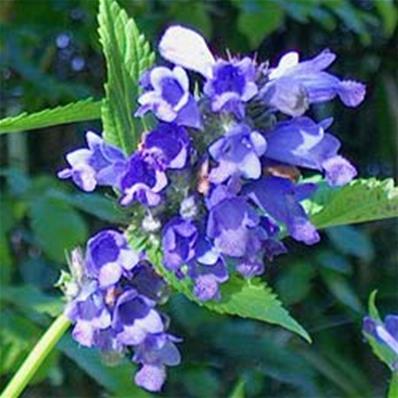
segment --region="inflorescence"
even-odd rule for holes
[[[75,150],[66,156],[69,167],[58,174],[60,178],[70,178],[84,191],[92,191],[98,186],[110,186],[118,193],[120,205],[133,208],[132,225],[161,242],[164,267],[180,278],[191,278],[195,296],[201,301],[221,299],[220,284],[225,283],[234,271],[247,279],[262,274],[267,263],[287,250],[280,238],[282,230],[294,239],[309,245],[317,243],[320,237],[300,202],[311,197],[316,188],[316,184],[301,182],[299,167],[322,172],[330,186],[341,186],[351,181],[357,173],[349,161],[339,154],[340,141],[327,131],[333,122],[331,118],[317,122],[305,115],[311,104],[321,103],[337,97],[347,106],[356,107],[365,97],[365,86],[357,82],[341,79],[325,71],[336,58],[332,52],[325,50],[313,59],[300,62],[296,51],[283,56],[275,68],[248,57],[223,59],[214,57],[203,38],[195,32],[179,26],[172,26],[166,31],[159,44],[159,52],[174,67],[156,66],[145,72],[140,81],[142,91],[135,116],[142,117],[150,111],[159,122],[153,130],[145,132],[136,151],[127,155],[92,132],[86,134],[88,148]],[[66,313],[75,324],[73,336],[80,344],[110,352],[128,353],[135,351],[132,360],[142,365],[135,378],[137,384],[153,391],[159,390],[165,379],[165,365],[178,365],[180,356],[175,344],[179,339],[167,333],[168,320],[156,310],[156,304],[164,301],[166,286],[144,254],[131,249],[122,233],[106,229],[89,240],[84,258],[75,252],[73,262],[80,271]],[[196,82],[194,91],[186,70],[195,72]]]

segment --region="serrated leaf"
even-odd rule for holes
[[[156,269],[175,290],[183,294],[189,299],[202,306],[221,314],[237,315],[243,318],[248,318],[266,322],[281,326],[299,335],[307,341],[311,343],[311,338],[302,326],[290,316],[288,312],[265,282],[255,279],[248,281],[238,277],[232,276],[229,281],[221,286],[221,301],[214,301],[202,302],[195,297],[192,292],[192,285],[188,278],[182,279],[177,279],[174,274],[165,270],[162,264],[162,254],[158,243],[142,237],[138,231],[131,229],[127,231],[127,237],[132,247],[138,250],[144,250]]]
[[[335,188],[327,187],[326,184],[320,184],[320,189],[315,194],[307,206],[312,222],[320,229],[340,225],[352,224],[378,220],[395,217],[398,217],[398,188],[394,187],[394,183],[392,179],[381,181],[374,178],[356,180],[341,188]]]
[[[55,108],[46,109],[42,111],[29,114],[30,113],[24,112],[14,117],[10,117],[0,120],[0,134],[19,132],[42,128],[69,123],[79,122],[83,121],[99,119],[101,116],[101,107],[102,101],[96,101],[92,98],[87,98],[87,99],[79,101],[63,106],[59,106]]]
[[[141,122],[132,117],[139,92],[139,79],[142,73],[151,66],[154,60],[154,55],[144,37],[139,31],[133,19],[129,19],[125,11],[113,0],[100,0],[99,13],[98,17],[100,41],[105,55],[107,67],[107,82],[105,86],[106,97],[101,110],[105,140],[121,148],[128,154],[136,148],[143,127]]]

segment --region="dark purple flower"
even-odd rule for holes
[[[89,347],[95,346],[95,337],[97,332],[108,328],[111,324],[111,315],[105,304],[104,298],[95,281],[87,281],[82,287],[80,292],[76,298],[68,304],[65,310],[65,314],[71,321],[75,323],[72,333],[73,338],[80,344]]]
[[[98,280],[100,287],[107,287],[116,284],[120,279],[123,273],[132,269],[140,261],[140,255],[130,248],[124,236],[119,232],[112,230],[105,230],[100,232],[90,239],[87,244],[86,259],[86,271],[89,276]]]
[[[222,183],[234,174],[240,175],[246,178],[255,179],[261,177],[261,165],[260,158],[266,150],[266,142],[263,136],[259,133],[250,129],[250,127],[244,124],[236,124],[227,131],[225,135],[212,144],[209,148],[209,152],[214,160],[219,163],[217,168],[211,170],[210,177],[210,181],[214,183]]]
[[[185,220],[179,217],[174,217],[164,227],[162,236],[163,258],[164,263],[167,268],[176,272],[178,272],[181,266],[188,263],[195,255],[195,247],[198,237],[198,231],[196,225],[192,222],[188,220]]]
[[[142,149],[141,149],[145,156],[151,156],[161,168],[168,169],[180,169],[186,166],[189,156],[191,146],[190,139],[184,127],[179,126],[174,123],[160,123],[156,128],[145,136]]]
[[[221,185],[214,189],[208,202],[209,207],[209,212],[206,231],[207,236],[213,240],[215,249],[219,252],[232,257],[243,257],[248,253],[258,250],[261,245],[259,229],[260,218],[257,213],[248,203],[244,197],[232,196],[228,193],[219,193],[225,189]]]
[[[159,204],[161,200],[160,192],[167,186],[167,178],[165,173],[157,167],[155,163],[152,159],[145,157],[140,153],[136,152],[129,158],[127,166],[126,172],[121,179],[120,184],[122,195],[120,202],[123,205],[129,205],[132,201],[137,201],[144,205],[151,207]]]
[[[72,178],[75,184],[85,191],[93,191],[97,185],[118,187],[120,179],[126,167],[126,159],[123,153],[117,148],[104,142],[102,138],[92,132],[87,132],[86,137],[88,148],[80,149],[74,151],[66,155],[66,159],[71,167],[63,170],[58,173],[58,177],[62,179]]]
[[[181,341],[181,340],[169,334],[163,333],[159,333],[157,334],[148,334],[143,342],[136,347],[133,359],[136,363],[142,364],[142,366],[135,376],[135,380],[136,384],[150,391],[159,391],[164,383],[166,376],[166,366],[175,366],[179,364],[181,360],[180,354],[174,343]]]
[[[161,317],[154,308],[155,302],[140,294],[134,289],[129,289],[119,296],[114,309],[112,323],[112,327],[115,331],[117,340],[122,344],[127,345],[136,345],[142,343],[146,337],[148,333],[160,333],[164,331],[164,325]]]
[[[316,184],[306,184],[296,185],[287,179],[276,177],[265,177],[246,186],[246,191],[251,199],[264,211],[277,221],[285,224],[290,235],[296,240],[301,241],[309,245],[319,242],[319,234],[309,220],[304,209],[299,202],[311,196],[316,188]]]
[[[325,50],[314,58],[308,61],[300,62],[298,53],[294,52],[290,52],[282,57],[277,67],[270,70],[268,74],[269,81],[261,91],[263,97],[270,105],[291,116],[300,116],[305,112],[309,103],[316,103],[328,101],[338,96],[345,105],[350,107],[354,107],[358,105],[363,101],[366,89],[362,83],[348,80],[341,80],[335,76],[323,71],[335,60],[336,56],[328,50]]]
[[[331,134],[325,133],[325,129],[329,127],[332,119],[328,119],[318,124],[308,117],[301,117],[276,124],[275,128],[266,134],[267,147],[265,157],[277,161],[297,166],[323,171],[325,172],[328,182],[332,185],[344,185],[353,179],[356,175],[356,170],[349,162],[338,154],[341,145],[339,140]]]
[[[201,128],[201,123],[199,110],[194,98],[189,91],[189,79],[183,68],[177,66],[172,70],[165,67],[156,67],[149,71],[145,80],[145,87],[150,89],[140,96],[138,100],[141,106],[135,114],[140,117],[148,111],[152,111],[159,120],[166,122],[174,122],[177,124],[195,128]]]
[[[243,104],[253,98],[257,93],[258,89],[255,83],[256,73],[256,68],[254,62],[250,58],[246,57],[241,60],[234,60],[230,61],[218,60],[213,67],[211,78],[208,79],[204,87],[204,92],[211,100],[212,111],[216,112],[225,111],[233,113],[241,119],[244,115],[244,108]]]
[[[363,331],[389,347],[398,357],[398,315],[389,315],[385,317],[384,324],[369,317],[365,317],[363,323]]]

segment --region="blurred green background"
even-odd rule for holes
[[[172,297],[165,309],[172,321],[172,332],[184,338],[182,366],[170,369],[167,385],[160,396],[201,398],[222,397],[384,397],[389,377],[389,371],[376,360],[361,335],[361,322],[366,310],[367,297],[373,289],[378,289],[378,303],[382,313],[398,312],[398,226],[396,221],[389,220],[352,227],[340,227],[326,230],[321,244],[310,248],[288,241],[289,254],[276,260],[264,275],[293,314],[313,336],[314,344],[308,345],[284,330],[256,322],[213,314],[190,303],[181,296]],[[163,30],[171,23],[180,23],[196,29],[206,36],[216,54],[225,54],[225,47],[234,53],[255,54],[259,60],[275,63],[284,52],[297,48],[305,59],[328,47],[339,55],[332,71],[367,83],[368,91],[366,102],[354,111],[336,102],[311,110],[316,119],[334,115],[333,132],[342,139],[345,155],[357,166],[361,177],[397,177],[398,131],[398,3],[390,0],[119,0],[155,46]],[[100,123],[90,122],[0,136],[0,270],[1,274],[0,389],[5,385],[50,321],[63,308],[60,294],[53,286],[65,264],[65,250],[84,243],[90,234],[111,223],[124,222],[123,214],[115,213],[113,204],[101,194],[86,195],[67,183],[59,183],[54,176],[64,163],[63,153],[82,144],[87,128],[100,131]],[[102,98],[105,69],[98,41],[95,0],[1,0],[0,111],[2,117],[63,104],[89,96]],[[66,336],[52,353],[23,397],[150,397],[132,384],[133,364],[120,364],[76,345]]]

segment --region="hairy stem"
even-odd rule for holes
[[[3,392],[0,398],[17,398],[22,392],[46,358],[66,331],[70,325],[70,321],[65,315],[60,314],[50,326],[37,343],[11,380]]]

